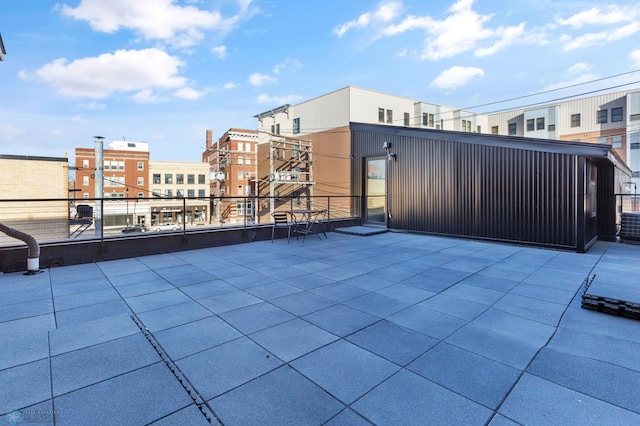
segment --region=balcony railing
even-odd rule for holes
[[[179,232],[186,233],[215,228],[248,227],[272,224],[271,212],[311,208],[327,210],[327,220],[360,218],[360,197],[340,196],[263,197],[255,196],[236,197],[228,196],[203,198],[195,197],[60,199],[24,199],[0,200],[0,223],[31,235],[39,242],[69,241],[101,239],[155,232]],[[19,244],[22,242],[0,233],[0,247]]]

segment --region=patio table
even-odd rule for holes
[[[322,239],[319,234],[320,229],[326,238],[327,238],[323,223],[327,210],[325,209],[297,209],[287,211],[291,216],[295,224],[293,233],[303,235],[303,242],[308,234],[315,234],[320,240]],[[314,225],[318,225],[319,230],[314,229]]]

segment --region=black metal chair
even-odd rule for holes
[[[287,228],[287,241],[289,242],[291,234],[291,230],[295,223],[289,221],[288,213],[284,212],[275,212],[271,214],[273,218],[272,237],[272,244],[273,242],[276,228]]]
[[[327,236],[325,230],[324,223],[326,222],[327,210],[323,209],[316,215],[313,221],[313,225],[318,225],[320,228],[326,240]]]

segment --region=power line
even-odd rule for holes
[[[640,79],[632,82],[590,91],[568,96],[553,99],[520,106],[506,110],[483,113],[472,113],[463,116],[447,118],[440,118],[438,121],[445,123],[467,118],[472,118],[481,115],[488,116],[502,112],[515,111],[533,106],[553,103],[573,98],[577,98],[596,93],[606,91],[640,83]],[[321,132],[338,133],[347,133],[351,130],[347,129],[337,131],[335,127],[309,128],[301,128],[301,132],[307,134]],[[582,83],[539,93],[540,94],[566,89],[580,85],[604,80],[640,71],[639,69],[631,72],[621,74],[592,81],[593,82]],[[434,116],[440,116],[466,110],[472,108],[466,108],[462,109],[455,109],[445,112],[435,113]],[[533,94],[490,103],[483,105],[489,105],[538,95]],[[404,118],[399,118],[391,121],[391,123],[385,122],[379,124],[392,124],[397,125],[396,123],[405,122]],[[414,120],[421,117],[416,115],[409,117]],[[277,135],[284,137],[290,137],[286,135]],[[408,127],[413,127],[410,123]]]
[[[575,84],[554,89],[543,91],[536,93],[525,95],[503,100],[486,103],[469,107],[462,109],[473,109],[496,104],[503,103],[526,98],[554,92],[576,87],[587,84],[591,84],[597,82],[606,80],[618,77],[635,73],[640,71],[640,69],[623,73],[611,76],[601,78],[585,82]],[[625,84],[625,85],[637,83],[636,82]],[[621,87],[620,85],[615,87]],[[608,91],[609,89],[603,89]],[[552,100],[547,102],[553,102]],[[582,96],[580,95],[574,95],[577,96]]]
[[[632,82],[606,88],[581,93],[576,95],[572,95],[554,99],[542,102],[535,103],[514,108],[511,108],[507,110],[501,110],[504,111],[509,111],[521,109],[532,106],[552,103],[573,98],[581,97],[587,95],[619,88],[630,85],[640,83],[640,80]],[[492,112],[486,113],[486,115],[494,114],[502,111],[494,111]]]
[[[640,68],[631,71],[584,82],[530,94],[468,107],[455,109],[445,112],[434,113],[435,118],[436,117],[449,113],[469,110],[485,106],[493,105],[555,92],[611,79],[635,73],[640,72]],[[479,113],[479,115],[489,115],[501,112],[522,109],[533,106],[556,102],[573,98],[577,98],[595,93],[611,90],[631,85],[640,83],[640,79],[635,81],[615,86],[610,86],[605,88],[581,93],[539,102],[523,105],[505,110],[498,110],[485,113]],[[301,133],[313,133],[323,131],[327,131],[335,128],[322,127],[324,128],[301,128]],[[469,115],[454,118],[440,119],[448,122],[454,120],[474,117],[478,114],[474,113]],[[404,118],[393,119],[390,124],[404,122]],[[422,117],[413,115],[411,119],[415,120]],[[335,133],[346,133],[350,130],[345,130]],[[269,133],[264,131],[258,131],[260,132]],[[285,137],[290,137],[288,136],[281,135]]]

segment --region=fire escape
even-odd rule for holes
[[[231,153],[227,147],[221,147],[217,144],[214,152],[213,169],[211,175],[211,180],[214,185],[213,191],[214,199],[212,208],[212,212],[216,222],[223,223],[224,212],[222,211],[223,207],[220,197],[224,196],[227,192],[227,188],[225,184],[225,180],[227,168],[231,163]]]
[[[268,177],[270,198],[270,212],[274,212],[276,208],[276,202],[281,197],[293,200],[294,205],[299,204],[302,197],[306,196],[308,207],[313,193],[313,154],[311,141],[271,134],[269,138],[269,173]]]

